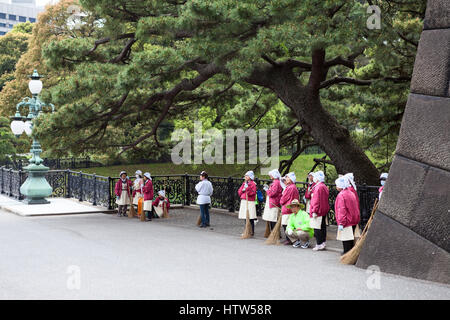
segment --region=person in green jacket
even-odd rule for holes
[[[295,248],[301,247],[301,248],[305,249],[309,247],[309,239],[314,236],[314,230],[309,226],[310,222],[310,218],[308,213],[306,211],[300,210],[300,202],[295,198],[287,207],[292,210],[292,214],[290,215],[286,229],[286,234],[293,244],[292,246]]]

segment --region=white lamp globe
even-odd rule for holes
[[[25,133],[29,136],[31,136],[32,132],[32,122],[30,121],[26,121],[24,124],[24,129]]]
[[[14,135],[19,136],[24,132],[25,128],[25,124],[23,121],[17,120],[13,120],[11,124],[11,129]]]
[[[30,92],[34,95],[38,95],[42,90],[43,86],[42,81],[38,80],[31,80],[29,83],[29,88]]]

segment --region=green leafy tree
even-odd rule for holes
[[[136,151],[160,146],[157,131],[160,124],[166,119],[182,119],[191,112],[207,105],[218,118],[234,112],[241,114],[252,104],[246,103],[245,90],[267,90],[284,103],[296,118],[293,140],[307,135],[325,151],[340,173],[353,172],[359,181],[375,184],[378,180],[378,170],[351,135],[351,122],[342,117],[342,108],[354,106],[355,101],[348,97],[340,103],[336,96],[344,94],[347,87],[358,86],[375,89],[400,84],[408,85],[411,71],[396,70],[395,57],[389,52],[396,44],[415,40],[397,32],[406,26],[396,26],[392,11],[384,11],[381,30],[369,30],[366,23],[368,18],[367,7],[374,3],[384,8],[394,8],[394,14],[400,10],[422,12],[414,2],[378,1],[351,1],[293,0],[253,1],[207,0],[177,1],[81,0],[84,9],[99,17],[97,33],[82,37],[68,38],[46,44],[43,51],[48,67],[54,70],[72,70],[71,74],[45,93],[46,98],[59,106],[58,113],[39,121],[38,134],[54,150],[70,149],[80,153],[86,150],[106,150]],[[376,102],[360,101],[361,108],[377,107]],[[257,111],[261,114],[265,112],[262,105]],[[65,139],[51,139],[54,134]]]
[[[15,138],[11,131],[10,126],[10,122],[8,118],[4,117],[0,117],[0,162],[5,162],[3,161],[11,160],[11,155],[15,155],[16,151],[14,143]]]

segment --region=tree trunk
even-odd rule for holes
[[[302,128],[312,136],[334,163],[338,174],[344,174],[352,171],[358,184],[359,183],[366,183],[370,185],[378,185],[379,177],[379,173],[377,169],[364,152],[351,138],[348,130],[339,124],[335,118],[323,108],[320,101],[320,97],[314,89],[308,86],[303,86],[299,81],[290,68],[282,67],[273,67],[262,70],[257,70],[246,80],[250,83],[267,87],[274,91],[283,102],[286,105],[294,111]]]

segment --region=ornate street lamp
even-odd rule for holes
[[[20,188],[20,192],[25,196],[24,202],[28,204],[45,204],[50,202],[44,199],[52,194],[52,189],[44,176],[48,172],[49,168],[44,166],[40,155],[42,151],[41,146],[38,140],[33,138],[32,146],[30,151],[33,155],[29,165],[24,168],[28,173],[28,178]],[[40,100],[38,96],[41,91],[43,86],[41,81],[41,77],[35,69],[33,73],[30,77],[29,89],[32,94],[32,98],[24,98],[16,107],[16,115],[12,117],[11,130],[18,137],[25,132],[28,136],[32,136],[33,124],[33,120],[38,117],[43,111],[43,107],[51,107],[53,113],[54,109],[53,104],[46,105]],[[25,117],[21,115],[20,110],[23,107],[28,107],[28,115]]]

